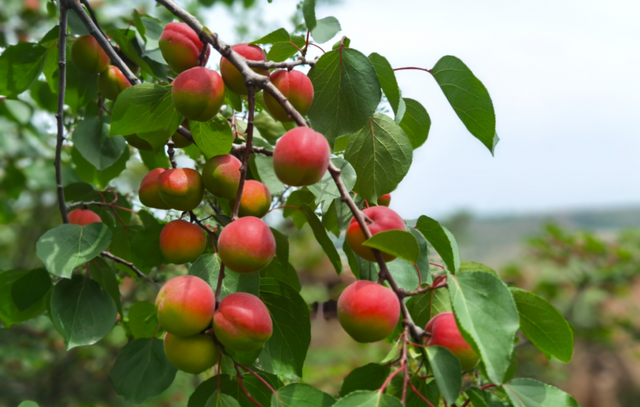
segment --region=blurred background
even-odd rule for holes
[[[629,0],[587,1],[488,2],[407,0],[318,0],[318,17],[335,16],[354,47],[366,54],[376,51],[387,58],[394,68],[411,66],[431,68],[442,55],[455,55],[464,61],[489,90],[494,103],[500,140],[494,157],[467,132],[428,73],[414,70],[396,72],[403,96],[416,99],[426,107],[433,122],[427,143],[415,152],[410,172],[392,196],[391,207],[410,222],[423,214],[442,221],[457,237],[462,259],[483,263],[497,270],[503,279],[541,295],[560,309],[575,328],[576,348],[571,364],[549,361],[533,347],[520,348],[519,376],[538,378],[572,393],[583,407],[636,407],[640,391],[640,196],[637,180],[640,172],[640,77],[636,72],[640,63],[640,3]],[[38,86],[22,97],[23,105],[0,98],[0,270],[40,267],[34,245],[41,233],[60,222],[55,203],[53,166],[54,118]],[[107,377],[126,336],[118,328],[96,346],[67,350],[47,317],[40,317],[0,331],[0,406],[16,406],[24,399],[36,400],[43,406],[123,406]],[[268,220],[292,236],[291,260],[303,283],[302,295],[313,309],[312,340],[303,379],[335,395],[343,379],[353,368],[381,360],[391,348],[389,344],[358,345],[342,331],[335,318],[335,300],[351,273],[337,276],[307,226],[300,230],[274,213]],[[302,20],[295,0],[218,0],[184,1],[180,2],[229,43],[250,41],[283,26],[291,33]],[[0,13],[0,48],[22,41],[36,41],[55,24],[53,7],[43,0],[4,0]],[[150,0],[91,1],[103,26],[125,28],[130,24],[132,6],[165,22],[172,18]],[[208,376],[179,374],[171,389],[144,406],[185,406],[190,392]],[[121,190],[134,192],[146,170],[139,157],[133,156],[120,176],[110,182]],[[152,301],[155,293],[127,278],[122,286],[123,302]],[[167,268],[165,273],[185,273],[178,268]],[[75,179],[71,169],[66,175],[66,183]],[[212,57],[208,65],[214,69],[219,61]]]

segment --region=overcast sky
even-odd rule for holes
[[[351,46],[366,54],[377,52],[387,57],[393,67],[414,66],[431,68],[442,55],[454,55],[464,61],[490,91],[497,117],[497,131],[501,139],[494,158],[485,147],[468,133],[451,108],[434,80],[428,73],[417,71],[396,72],[404,96],[416,99],[426,107],[432,119],[432,127],[427,142],[415,152],[411,170],[392,196],[392,205],[404,218],[415,218],[422,214],[441,217],[464,208],[478,215],[491,215],[640,205],[640,2],[616,0],[600,1],[545,1],[525,2],[503,1],[345,0],[341,5],[320,7],[317,13],[319,18],[332,15],[340,21],[343,34],[351,38]],[[274,0],[264,7],[264,19],[275,22],[290,15],[297,0]],[[214,8],[210,14],[210,27],[226,38],[233,37],[224,8]],[[290,30],[290,22],[279,24]]]

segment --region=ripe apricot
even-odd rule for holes
[[[313,85],[307,75],[298,71],[277,70],[270,74],[270,80],[281,92],[301,115],[306,115],[313,101],[314,93]],[[264,92],[264,102],[267,109],[272,116],[277,120],[284,122],[291,122],[292,119],[276,99],[271,94]]]
[[[202,201],[204,194],[204,187],[200,174],[195,170],[186,168],[168,169],[158,176],[159,193],[162,201],[171,208],[184,211],[189,211],[195,209]]]
[[[202,171],[202,176],[205,188],[215,196],[231,200],[236,198],[237,189],[239,185],[241,161],[231,155],[221,155],[210,158],[205,164]]]
[[[109,58],[105,51],[101,47],[95,38],[90,35],[86,35],[80,37],[75,40],[71,48],[71,59],[74,64],[80,71],[88,73],[100,73],[107,69],[109,65]]]
[[[222,231],[219,236],[218,243],[218,251],[222,261],[228,268],[238,273],[249,273],[257,271],[267,266],[271,261],[275,255],[276,243],[273,234],[268,226],[261,220],[255,217],[248,216],[236,220],[227,225]]]
[[[384,206],[376,206],[365,209],[362,211],[367,217],[371,219],[372,223],[368,224],[369,230],[373,236],[377,233],[394,229],[402,230],[406,230],[405,224],[402,218],[394,211]],[[375,262],[376,260],[373,250],[361,244],[367,239],[355,218],[352,218],[346,233],[346,241],[351,249],[359,256],[368,261]],[[385,252],[381,252],[383,260],[387,262],[394,260],[396,257]]]
[[[445,312],[437,315],[430,320],[426,326],[425,331],[431,336],[426,346],[441,346],[447,349],[459,359],[462,371],[470,370],[475,367],[479,360],[478,356],[469,344],[465,340],[461,334],[456,323],[455,317],[452,312]]]
[[[100,217],[94,212],[90,210],[86,209],[76,209],[68,214],[68,219],[70,224],[74,224],[82,226],[85,226],[92,223],[101,223],[102,221]]]
[[[208,283],[197,277],[189,275],[183,275],[168,280],[160,290],[156,299],[156,305],[158,309],[158,320],[163,329],[172,334],[180,336],[191,336],[201,332],[211,325],[215,307],[215,295]]]
[[[271,317],[267,308],[259,298],[251,294],[238,292],[231,294],[223,299],[214,315],[214,323],[213,327],[216,337],[225,348],[245,352],[260,349],[271,336],[273,331]]]
[[[225,85],[232,91],[241,95],[248,95],[248,90],[241,72],[234,66],[225,57],[221,57],[220,66],[220,71]],[[258,61],[266,61],[267,59],[263,50],[259,47],[255,45],[243,44],[238,44],[232,47],[232,50],[249,60]],[[253,71],[264,76],[269,76],[269,69],[252,68]]]
[[[190,262],[194,262],[204,251],[207,243],[205,232],[199,226],[183,220],[174,220],[164,226],[160,235],[160,248],[166,260],[171,263],[180,264]]]
[[[199,58],[204,46],[206,47],[204,63],[208,60],[210,51],[209,47],[201,42],[196,32],[185,23],[173,22],[166,25],[159,39],[158,44],[164,59],[172,70],[178,73],[182,72],[199,65]]]
[[[148,207],[160,209],[171,209],[160,197],[159,192],[158,177],[167,170],[164,168],[157,168],[146,174],[141,183],[139,190],[139,199],[142,204]]]
[[[217,72],[201,67],[195,67],[181,73],[173,82],[172,95],[172,100],[176,110],[190,120],[200,121],[205,122],[210,120],[217,115],[224,101],[225,94],[223,80]]]
[[[102,96],[110,100],[116,100],[119,94],[125,89],[131,86],[130,82],[120,70],[118,67],[111,65],[98,76],[98,90]]]
[[[253,216],[260,218],[266,215],[269,211],[271,203],[271,196],[267,186],[258,181],[252,180],[246,180],[244,184],[240,201],[239,210],[238,214],[240,217]],[[235,199],[233,199],[231,204],[235,205]]]
[[[329,165],[330,159],[330,147],[325,137],[321,134],[307,127],[297,127],[287,132],[278,142],[274,150],[273,161],[275,172],[280,181],[291,186],[302,186],[311,185],[321,180]]]

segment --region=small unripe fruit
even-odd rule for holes
[[[163,168],[156,168],[148,173],[142,180],[139,190],[139,199],[142,204],[148,207],[160,209],[171,209],[161,198],[160,199],[158,177],[167,170]]]
[[[362,343],[376,342],[385,338],[393,332],[399,320],[400,314],[400,304],[395,292],[383,286],[370,281],[360,280],[348,286],[341,294],[337,304],[339,321],[344,330],[355,340]]]
[[[153,151],[154,149],[152,145],[147,141],[141,138],[135,134],[131,134],[133,135],[124,136],[126,141],[128,142],[128,144],[140,150],[149,151]]]
[[[470,370],[475,367],[479,360],[478,356],[468,343],[465,340],[461,334],[456,323],[455,317],[452,312],[445,312],[437,315],[430,320],[426,326],[425,332],[431,336],[426,346],[442,346],[448,350],[460,360],[462,371]]]
[[[98,78],[98,90],[102,96],[110,100],[116,100],[119,94],[125,89],[131,86],[130,82],[117,66],[110,65],[105,71],[101,72]]]
[[[305,186],[314,184],[322,179],[329,165],[330,159],[330,147],[325,137],[321,134],[307,127],[297,127],[287,132],[278,142],[274,150],[273,161],[275,172],[280,181],[291,186]]]
[[[361,212],[371,219],[372,223],[367,225],[372,235],[382,232],[395,229],[400,230],[406,230],[405,224],[402,218],[394,211],[384,206],[376,206],[365,209]],[[363,246],[363,242],[366,240],[365,236],[355,218],[352,218],[346,233],[346,241],[351,249],[359,256],[368,261],[375,262],[376,260],[374,253],[369,247]],[[386,263],[393,260],[397,257],[381,251],[382,257]]]
[[[172,70],[179,73],[199,65],[199,58],[204,45],[199,38],[196,32],[185,23],[175,22],[166,25],[159,39],[158,44],[164,59]],[[204,63],[208,60],[210,50],[207,44]]]
[[[314,93],[313,85],[307,75],[298,71],[277,70],[270,74],[270,80],[281,92],[299,113],[304,116],[308,111],[313,101]],[[270,93],[264,92],[264,102],[267,109],[272,116],[277,120],[284,122],[290,122],[294,120],[288,116],[288,114],[276,99]]]
[[[222,231],[219,236],[218,243],[218,251],[222,261],[228,268],[238,273],[251,273],[259,270],[267,266],[271,261],[275,255],[276,245],[275,239],[269,227],[261,220],[255,217],[245,217],[236,220],[227,225]]]
[[[164,226],[159,238],[160,248],[166,260],[171,263],[178,264],[183,264],[189,262],[194,262],[204,252],[206,245],[206,237],[205,233],[199,226],[183,220],[174,220]]]
[[[239,210],[238,214],[240,217],[251,216],[260,218],[266,215],[269,211],[271,203],[271,196],[267,186],[258,181],[252,180],[246,180],[244,184],[240,201]],[[235,205],[235,199],[232,200],[232,205]]]
[[[248,90],[245,84],[244,79],[240,71],[234,66],[226,58],[222,57],[220,63],[220,71],[225,85],[232,91],[241,95],[248,95]],[[232,47],[232,50],[236,52],[248,60],[259,61],[266,61],[267,59],[263,50],[259,47],[255,45],[243,44],[238,44]],[[261,75],[269,76],[269,69],[252,68],[253,71]]]
[[[389,207],[391,199],[391,198],[390,194],[384,194],[378,198],[377,203],[380,207],[381,206]]]
[[[75,40],[71,48],[71,58],[74,64],[80,71],[88,73],[100,73],[107,69],[109,65],[109,58],[105,51],[101,47],[95,38],[90,35],[85,35]]]
[[[245,352],[259,350],[272,335],[272,321],[268,309],[258,297],[247,293],[233,293],[224,298],[221,302],[218,309],[215,313],[213,329],[217,339],[228,349]]]
[[[76,209],[68,214],[68,219],[70,224],[74,224],[82,226],[85,226],[92,223],[101,223],[102,221],[100,217],[94,212],[90,210],[86,209]]]
[[[174,143],[174,147],[180,148],[184,148],[190,146],[193,142],[180,134],[180,133],[176,132],[172,137],[172,139]],[[186,128],[186,129],[190,129],[189,127],[188,120],[184,120],[182,124],[182,126]]]
[[[215,307],[215,296],[211,287],[203,280],[197,277],[189,275],[183,275],[167,281],[159,292],[156,301],[156,305],[158,309],[158,320],[163,329],[172,334],[180,336],[191,336],[201,332],[211,325]]]
[[[221,155],[210,158],[203,167],[202,174],[203,181],[206,189],[214,195],[218,197],[232,200],[236,199],[237,189],[239,185],[241,161],[231,155]]]
[[[168,169],[158,176],[159,192],[160,196],[163,202],[173,209],[184,211],[189,211],[195,209],[202,201],[204,194],[204,186],[200,175],[196,170],[185,168],[180,168],[176,169]]]
[[[221,354],[212,337],[205,334],[200,334],[184,337],[173,335],[166,332],[164,340],[164,350],[168,360],[178,369],[187,373],[198,374],[212,367],[219,362]]]
[[[217,115],[224,101],[224,85],[221,77],[217,72],[201,67],[195,67],[181,73],[173,82],[172,95],[172,100],[176,110],[190,120],[200,121],[205,122],[210,120]]]

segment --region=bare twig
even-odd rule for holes
[[[253,131],[254,123],[253,124],[255,108],[255,89],[253,85],[248,85],[248,98],[249,112],[246,133],[246,144],[240,172],[241,174],[234,204],[231,220],[232,222],[237,219],[242,195],[247,173],[248,172],[249,160],[252,150]]]
[[[67,27],[68,13],[67,0],[59,0],[60,14],[59,36],[58,43],[59,88],[58,101],[58,107],[56,115],[57,123],[57,133],[55,159],[54,163],[56,175],[56,179],[58,199],[58,203],[63,223],[69,223],[62,182],[61,152],[64,141],[64,104],[66,84],[66,49]]]
[[[267,61],[256,61],[248,60],[247,65],[253,68],[270,69],[285,69],[290,70],[297,66],[307,65],[313,67],[319,58],[309,59],[305,58],[307,57],[301,57],[294,61],[285,61],[281,62]]]
[[[221,261],[219,275],[217,283],[215,295],[216,303],[216,309],[221,301],[220,298],[222,286],[222,283],[225,277],[225,265]]]
[[[171,166],[173,169],[177,168],[177,167],[174,156],[175,154],[174,145],[174,141],[170,137],[166,144],[167,146],[167,152]]]
[[[153,280],[141,271],[132,263],[118,257],[104,250],[100,255],[115,261],[128,267],[139,277],[153,284],[159,288],[159,284]]]

